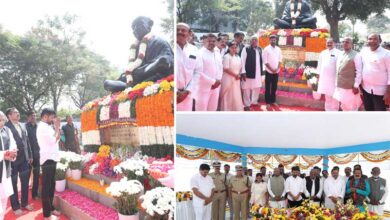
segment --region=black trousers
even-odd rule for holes
[[[51,216],[51,212],[55,210],[53,205],[53,201],[55,188],[55,178],[56,166],[56,162],[52,160],[48,160],[43,164],[42,165],[42,200],[43,216],[45,217],[49,217]]]
[[[384,100],[383,101],[384,96],[382,96],[371,94],[367,92],[363,89],[361,89],[363,92],[363,103],[366,111],[386,111],[386,106]]]
[[[298,207],[301,206],[302,202],[302,200],[300,201],[292,201],[288,200],[289,207],[292,208]]]
[[[278,79],[278,74],[272,74],[268,72],[266,72],[265,83],[265,96],[266,104],[272,104],[276,102],[276,95]]]
[[[33,176],[32,191],[32,196],[33,198],[38,197],[38,188],[39,184],[40,166],[40,158],[38,157],[39,158],[34,158],[32,163],[32,167],[30,167],[30,174],[32,169]]]
[[[11,162],[11,175],[14,194],[10,196],[11,206],[14,211],[19,209],[22,207],[26,207],[28,204],[29,181],[30,175],[28,161],[23,158],[22,159]],[[21,202],[19,202],[18,187],[18,183],[17,179],[19,175],[21,185],[20,190],[21,188]]]

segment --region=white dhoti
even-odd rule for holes
[[[192,111],[193,101],[193,99],[191,93],[190,93],[182,102],[177,104],[177,111]]]
[[[269,204],[271,208],[276,208],[280,209],[281,208],[285,208],[286,206],[286,200],[282,200],[284,201],[269,201]]]
[[[198,111],[217,111],[218,104],[219,98],[220,87],[217,88],[212,90],[210,90],[207,92],[201,91],[203,92],[198,92],[198,94],[195,101],[195,106],[196,106],[195,110]]]
[[[244,105],[245,107],[249,107],[252,105],[257,105],[259,97],[260,89],[262,85],[261,79],[261,75],[260,74],[256,74],[256,78],[254,79],[246,78],[246,81],[244,81],[241,83],[241,87],[243,92],[243,99]]]
[[[384,205],[370,205],[369,203],[368,207],[369,211],[371,211],[379,215],[379,216],[383,216],[384,212]]]
[[[339,101],[334,98],[332,97],[334,96],[326,95],[325,96],[325,111],[338,111],[339,109]]]
[[[343,111],[358,111],[360,106],[362,105],[362,101],[360,95],[361,94],[354,94],[352,90],[353,89],[350,89],[336,88],[335,92],[333,97],[341,103],[341,107]]]
[[[212,206],[212,204],[211,203],[206,206],[198,207],[199,206],[194,206],[195,218],[197,220],[211,220]]]

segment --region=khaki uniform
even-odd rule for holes
[[[214,182],[215,187],[214,189],[214,193],[212,205],[212,220],[225,220],[226,202],[226,188],[225,175],[226,174],[222,173],[218,175],[215,173],[210,173],[209,175],[211,176]]]
[[[233,206],[234,220],[239,220],[241,219],[246,220],[248,217],[248,203],[250,192],[251,184],[252,184],[250,180],[247,176],[237,177],[238,176],[234,176],[230,178],[229,183],[229,189],[230,187],[232,194],[231,192],[233,202]],[[240,219],[240,215],[241,213],[241,217]]]

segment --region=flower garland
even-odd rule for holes
[[[98,130],[90,130],[92,131],[82,132],[82,141],[83,145],[99,145],[101,144],[100,135],[100,131]]]
[[[250,154],[246,156],[249,156],[247,157],[251,159],[253,163],[260,164],[264,164],[269,161],[269,159],[273,156],[269,154],[265,155],[252,155]]]
[[[381,153],[362,152],[361,155],[367,160],[371,162],[382,162],[389,159],[390,157],[390,150],[387,150]]]
[[[95,130],[98,130],[98,126],[96,122],[97,114],[97,108],[86,111],[83,111],[81,114],[81,119],[80,117],[81,123],[81,131],[84,132]]]
[[[222,151],[214,150],[212,151],[216,157],[220,160],[227,162],[235,162],[241,159],[241,154],[237,153],[227,153]]]
[[[292,21],[292,26],[294,27],[296,24],[296,20],[299,16],[301,14],[302,6],[302,0],[298,0],[297,10],[295,12],[294,8],[295,10],[295,6],[294,2],[296,1],[291,1],[290,6],[290,14]]]
[[[197,160],[205,157],[209,152],[209,150],[208,149],[200,148],[192,149],[194,150],[187,149],[183,146],[181,145],[177,145],[176,148],[176,153],[182,157],[189,160]]]
[[[274,157],[277,161],[285,166],[289,164],[293,163],[298,156],[296,155],[274,155]]]
[[[357,155],[357,153],[352,153],[350,154],[346,154],[342,156],[334,155],[329,156],[330,159],[335,163],[340,165],[345,164],[347,164],[351,162]]]
[[[304,161],[310,165],[313,165],[319,163],[322,159],[324,157],[320,156],[301,156]]]

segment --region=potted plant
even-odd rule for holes
[[[150,216],[151,219],[166,220],[170,220],[174,218],[174,207],[176,198],[175,193],[171,188],[165,187],[158,187],[146,192],[145,195],[141,196],[139,200],[142,200],[141,206],[145,209],[146,213]]]
[[[149,185],[149,178],[148,169],[149,165],[143,160],[139,159],[127,159],[118,165],[114,167],[114,171],[119,174],[122,174],[122,176],[132,180],[137,180],[141,182],[146,190],[150,188],[146,185]]]
[[[81,179],[82,171],[82,165],[83,157],[81,155],[75,154],[70,159],[69,163],[69,167],[71,170],[71,175],[72,179],[76,180],[80,180]]]
[[[70,160],[72,157],[73,152],[61,151],[59,152],[61,153],[59,153],[61,157],[60,159],[60,163],[64,164],[68,164]],[[71,177],[71,171],[69,167],[69,165],[66,171],[66,177]]]
[[[138,205],[138,199],[140,195],[143,190],[142,184],[137,180],[129,180],[125,177],[118,182],[112,182],[108,188],[107,186],[106,192],[113,196],[116,201],[115,206],[118,212],[119,220],[139,220]]]
[[[56,180],[55,190],[58,192],[63,192],[65,189],[66,185],[66,181],[65,177],[66,175],[66,171],[68,167],[68,165],[63,163],[57,163],[56,168],[55,178]]]

